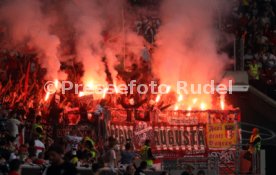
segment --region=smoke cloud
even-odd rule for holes
[[[53,0],[44,1],[40,0],[28,0],[24,1],[18,0],[12,0],[2,4],[1,7],[0,17],[2,22],[6,23],[8,28],[10,41],[10,47],[15,48],[19,45],[27,45],[28,49],[34,49],[38,54],[39,60],[42,66],[47,69],[47,79],[60,79],[60,61],[68,62],[67,56],[70,55],[74,57],[74,62],[80,62],[83,64],[85,73],[84,74],[83,81],[87,83],[89,82],[102,84],[106,83],[105,66],[101,60],[105,55],[108,65],[114,79],[117,73],[114,68],[119,62],[117,55],[120,54],[122,59],[126,57],[122,54],[128,54],[124,48],[126,45],[133,53],[138,54],[143,44],[143,39],[135,34],[133,28],[133,15],[127,12],[128,5],[125,0],[107,0],[103,1],[99,0],[95,0],[91,1],[87,0],[82,1],[76,0],[61,0],[57,1]]]
[[[157,47],[154,53],[153,65],[154,73],[159,76],[162,82],[168,84],[175,85],[178,80],[182,80],[191,83],[210,83],[210,80],[214,80],[218,82],[223,74],[225,67],[228,63],[226,54],[218,54],[219,47],[217,41],[219,31],[215,27],[215,18],[219,9],[224,9],[224,5],[218,0],[199,0],[195,1],[181,0],[164,0],[160,10],[162,22],[162,24],[157,35]],[[211,100],[208,96],[204,97],[202,96],[208,104]]]
[[[50,27],[54,22],[49,16],[45,16],[42,12],[41,8],[42,4],[38,1],[34,0],[28,0],[24,1],[18,0],[14,0],[12,1],[8,1],[1,9],[1,18],[8,24],[11,37],[11,44],[16,45],[20,43],[26,42],[30,50],[31,49],[35,49],[38,51],[40,60],[42,67],[47,68],[48,73],[48,78],[57,78],[60,65],[58,57],[58,48],[60,44],[59,38],[55,35],[50,33]]]
[[[0,18],[7,26],[9,32],[10,44],[14,46],[25,43],[28,47],[37,51],[41,65],[47,69],[47,79],[54,79],[59,78],[60,61],[68,61],[66,55],[73,55],[74,61],[83,63],[84,72],[83,82],[106,83],[106,70],[111,73],[112,79],[115,80],[116,73],[115,66],[122,61],[125,67],[139,61],[139,56],[145,42],[143,38],[135,33],[134,25],[134,21],[137,15],[130,11],[126,0],[50,0],[46,1],[38,0],[9,0],[1,5],[0,14]],[[219,81],[225,68],[229,62],[227,56],[218,52],[219,49],[218,42],[219,31],[215,28],[215,18],[218,12],[225,9],[225,4],[220,0],[199,0],[195,1],[181,0],[163,0],[160,7],[159,12],[162,24],[157,33],[152,63],[154,74],[165,84],[176,85],[177,80],[183,80],[189,83],[208,83],[212,80]],[[210,97],[205,98],[210,102]],[[106,61],[102,61],[105,55]],[[129,55],[136,55],[134,58]]]

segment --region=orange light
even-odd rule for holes
[[[190,106],[186,109],[189,111],[193,110],[192,109],[192,107]],[[190,116],[192,114],[189,112],[188,111],[187,116]]]
[[[220,106],[223,111],[225,108],[224,96],[222,94],[220,97]]]
[[[58,89],[59,82],[56,78],[54,81],[55,88]]]
[[[48,91],[45,96],[44,101],[47,101],[49,99],[50,93]]]
[[[103,100],[106,96],[106,92],[108,91],[108,88],[104,88],[104,90],[102,98]]]
[[[162,95],[158,94],[155,101],[157,104],[160,100],[161,98],[161,96]]]
[[[166,89],[166,93],[169,93],[171,89],[171,86],[167,86]]]
[[[192,101],[193,104],[197,104],[196,103],[198,99],[196,98],[195,97]]]
[[[80,97],[84,96],[84,92],[81,91],[81,93],[80,91],[78,96]]]
[[[118,88],[117,87],[115,83],[114,85],[115,93],[118,94],[119,92]]]
[[[200,105],[200,109],[202,110],[206,110],[206,104],[202,102]]]
[[[178,102],[179,102],[183,100],[183,96],[184,95],[180,94],[178,96]]]
[[[176,112],[179,108],[179,106],[177,105],[175,105],[174,109]]]
[[[93,82],[91,81],[87,83],[87,87],[90,89],[93,89]]]

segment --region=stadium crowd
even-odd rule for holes
[[[275,90],[276,90],[275,83],[276,85],[276,15],[276,2],[273,0],[242,0],[238,1],[234,1],[237,3],[233,10],[232,21],[234,21],[232,27],[233,27],[232,32],[236,33],[236,38],[241,39],[241,46],[244,53],[241,54],[243,58],[239,58],[244,61],[244,68],[248,71],[251,82],[251,84],[266,93],[271,97],[276,98]]]
[[[0,129],[1,133],[0,148],[0,173],[13,175],[20,174],[20,170],[21,164],[32,164],[40,165],[44,174],[51,175],[74,175],[78,173],[76,167],[90,167],[91,173],[137,175],[145,174],[145,169],[150,169],[146,160],[149,158],[144,158],[142,154],[135,152],[130,139],[124,146],[118,144],[116,139],[103,134],[105,142],[98,143],[97,131],[86,136],[79,135],[77,128],[73,128],[64,138],[54,138],[50,135],[45,127],[49,123],[54,125],[60,122],[60,113],[64,113],[68,108],[78,107],[85,117],[81,118],[87,118],[89,110],[94,110],[94,116],[101,115],[104,113],[104,102],[99,102],[89,109],[81,104],[74,96],[60,96],[46,102],[44,98],[45,94],[43,87],[45,80],[46,70],[40,66],[38,59],[36,54],[30,51],[29,53],[11,50],[6,50],[2,49],[0,52]],[[272,86],[276,84],[276,15],[276,3],[272,0],[240,0],[233,12],[232,19],[232,31],[238,37],[243,39],[245,52],[244,57],[246,61],[246,67],[252,80],[262,81],[266,84]],[[161,23],[158,18],[147,16],[142,16],[135,23],[136,30],[138,35],[143,35],[150,44],[154,43],[154,38]],[[63,63],[60,69],[67,73],[75,76],[69,77],[75,82],[79,82],[83,73],[82,65],[78,63],[70,66]],[[146,47],[144,53],[144,61],[148,60],[150,56],[150,51]],[[137,65],[132,65],[132,72],[137,73]],[[47,115],[56,116],[52,121],[48,121]],[[53,105],[55,100],[59,100],[58,105]],[[204,171],[199,171],[198,175],[203,175]],[[142,161],[139,166],[136,162],[138,160]],[[143,3],[138,1],[133,0],[133,3]],[[182,172],[183,175],[190,174],[187,172]],[[103,108],[97,109],[97,105]],[[125,103],[121,106],[128,106]],[[162,172],[162,174],[167,174],[167,172]]]
[[[0,174],[19,175],[22,167],[27,165],[34,166],[39,166],[41,170],[41,174],[50,175],[73,175],[78,174],[77,169],[83,167],[88,168],[91,174],[111,174],[140,175],[145,174],[145,171],[153,171],[152,162],[149,165],[149,160],[154,158],[148,144],[145,144],[145,149],[141,153],[134,150],[130,139],[126,145],[118,145],[117,139],[107,135],[106,126],[110,116],[109,107],[114,107],[114,102],[120,104],[122,108],[126,109],[139,108],[152,108],[148,99],[138,96],[128,97],[122,96],[118,98],[109,95],[105,100],[92,100],[93,102],[88,104],[82,103],[76,95],[72,93],[64,95],[57,93],[46,99],[44,90],[45,78],[47,71],[39,62],[39,56],[35,51],[20,47],[15,49],[1,49],[0,54],[0,161]],[[141,54],[141,67],[136,64],[132,64],[130,72],[119,66],[115,67],[118,73],[118,76],[126,82],[132,79],[146,81],[147,76],[140,76],[139,71],[148,72],[149,77],[151,74],[149,64],[151,52],[146,45]],[[143,16],[134,23],[138,35],[143,35],[150,46],[154,41],[154,37],[160,24],[160,19],[149,16]],[[80,63],[69,64],[61,61],[60,70],[70,76],[67,78],[73,82],[80,82],[83,75],[83,65]],[[68,133],[58,134],[58,129],[62,129],[71,124],[77,123],[85,125],[92,131],[89,133],[80,133],[78,127],[70,127]],[[113,81],[109,71],[106,66],[107,81],[112,83]],[[69,113],[76,109],[80,116],[79,118],[73,114],[69,117]],[[131,114],[127,116],[127,121],[131,121]],[[104,65],[107,65],[105,57],[102,61]],[[166,108],[171,105],[162,105],[159,107]],[[6,31],[2,30],[0,37],[4,35]],[[4,46],[6,41],[1,39],[0,41]],[[130,102],[129,98],[133,98],[133,103]],[[166,171],[160,174],[168,174]],[[205,173],[201,170],[199,174]]]

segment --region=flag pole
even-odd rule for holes
[[[125,70],[125,66],[126,52],[126,34],[125,25],[125,21],[124,6],[122,9],[122,21],[123,35],[123,66]]]

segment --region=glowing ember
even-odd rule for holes
[[[171,89],[171,86],[167,86],[166,89],[166,93],[169,93]]]
[[[119,92],[119,88],[118,90],[117,86],[115,82],[114,85],[115,93],[118,94]]]
[[[55,88],[58,89],[59,82],[56,78],[54,81]]]
[[[81,93],[80,91],[78,96],[80,97],[84,96],[84,92],[81,91]]]
[[[221,95],[220,98],[220,106],[223,111],[225,108],[225,100],[224,95]]]
[[[47,92],[44,99],[46,102],[49,98],[50,94],[51,93]]]
[[[93,83],[94,82],[90,81],[86,84],[86,87],[90,90],[94,89],[93,88]]]
[[[186,109],[189,111],[193,110],[192,109],[192,107],[190,106]],[[187,116],[190,116],[191,115],[190,111],[188,114],[187,112]]]
[[[197,104],[196,103],[198,99],[196,98],[194,98],[192,102],[193,104]]]
[[[180,94],[178,96],[178,102],[179,102],[183,100],[183,96],[184,95]]]
[[[206,110],[206,104],[202,102],[200,105],[200,109],[202,110]]]
[[[108,90],[108,88],[104,88],[102,99],[104,99],[106,97],[106,93]]]
[[[175,105],[174,109],[176,112],[179,108],[179,106],[177,105]]]
[[[161,96],[162,95],[158,94],[155,101],[157,104],[160,100],[161,98]]]

